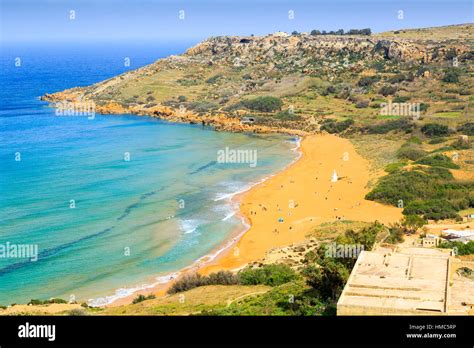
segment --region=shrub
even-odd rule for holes
[[[392,95],[396,93],[397,92],[397,88],[395,86],[385,85],[380,88],[379,93],[383,95],[384,96]]]
[[[320,295],[325,299],[336,300],[341,293],[348,278],[350,273],[348,269],[340,264],[337,260],[329,258],[325,258],[318,261],[318,266],[314,265],[309,265],[303,270],[303,274],[307,280],[307,284],[317,290]]]
[[[380,78],[379,76],[367,76],[360,78],[357,84],[357,85],[361,87],[366,87],[370,86],[381,79]]]
[[[448,218],[458,218],[457,211],[474,205],[474,185],[474,181],[460,182],[454,180],[453,176],[448,169],[440,167],[421,167],[417,166],[409,170],[399,170],[381,178],[374,189],[366,195],[366,199],[373,200],[392,205],[397,205],[401,199],[405,207],[403,211],[403,215],[422,215],[427,219],[432,219],[436,220]]]
[[[329,85],[326,89],[327,94],[332,94],[336,93],[336,89],[335,87],[330,85],[330,87]]]
[[[422,143],[421,139],[420,138],[416,136],[414,136],[410,137],[407,141],[409,143],[411,143],[421,145]]]
[[[404,103],[410,100],[412,98],[408,96],[396,96],[395,98],[394,96],[393,102],[398,103]]]
[[[406,162],[394,162],[396,163],[391,163],[387,165],[384,169],[387,173],[392,173],[397,171],[404,167],[406,164]]]
[[[412,131],[414,127],[413,123],[406,119],[400,119],[396,120],[390,120],[382,123],[369,126],[363,129],[370,134],[385,134],[391,131],[404,131],[406,134]]]
[[[362,101],[358,101],[355,106],[357,108],[367,108],[369,104],[369,101],[365,100],[360,100]]]
[[[455,218],[458,216],[457,212],[448,200],[442,199],[434,199],[425,201],[419,200],[415,200],[407,204],[402,214],[410,215],[414,215],[416,214],[424,216],[425,219],[439,220],[444,219]]]
[[[387,243],[394,244],[400,243],[404,241],[404,230],[400,224],[395,224],[389,227],[389,234],[385,240],[383,240]]]
[[[250,267],[242,270],[238,273],[239,283],[243,285],[254,285],[263,284],[271,286],[275,286],[290,282],[291,281],[295,280],[299,277],[294,270],[287,265],[283,264],[273,264],[269,265],[264,265],[258,268],[254,268]]]
[[[450,83],[458,83],[460,74],[459,70],[454,68],[453,68],[446,70],[444,75],[442,79],[443,82]]]
[[[203,113],[211,111],[217,108],[218,106],[215,104],[211,102],[205,101],[195,101],[188,104],[188,108],[195,111],[199,113]]]
[[[406,78],[404,74],[396,74],[395,76],[391,77],[388,81],[393,84],[398,83],[399,83],[405,80]]]
[[[441,136],[445,136],[449,134],[449,129],[447,126],[439,124],[433,123],[427,123],[429,124],[425,124],[421,129],[421,132],[427,136],[432,137],[436,136],[437,137]]]
[[[71,310],[70,310],[66,313],[70,316],[84,316],[88,315],[86,311],[83,309],[76,308]]]
[[[440,137],[436,138],[434,138],[428,141],[428,144],[438,144],[442,143],[446,141],[446,138]]]
[[[64,304],[69,303],[65,300],[60,298],[51,298],[51,299],[44,301],[44,303],[53,304]]]
[[[197,273],[192,273],[194,274],[186,274],[182,277],[175,281],[168,291],[169,294],[172,294],[180,292],[185,291],[201,286],[206,285],[205,283],[205,279],[201,275]]]
[[[198,287],[208,285],[229,285],[238,284],[238,277],[230,271],[220,271],[216,273],[212,273],[207,276],[203,276],[197,273],[187,274],[175,281],[168,291],[169,294],[172,294],[180,292],[185,291]]]
[[[451,147],[457,150],[461,150],[470,149],[471,147],[471,143],[470,145],[469,141],[465,141],[461,139],[459,139],[451,143],[450,147]]]
[[[452,162],[451,158],[441,154],[437,154],[433,156],[428,156],[421,159],[415,162],[415,163],[419,164],[428,165],[435,167],[440,167],[454,169],[459,169],[460,167],[456,164]]]
[[[217,74],[207,79],[205,82],[209,84],[213,84],[217,82],[219,79],[223,77],[223,75],[221,74]]]
[[[301,119],[301,116],[297,115],[293,112],[288,111],[290,110],[284,110],[286,111],[281,111],[276,114],[275,117],[281,120],[286,121],[296,121]]]
[[[420,112],[424,112],[427,111],[428,107],[429,109],[429,104],[425,103],[420,103]]]
[[[186,96],[180,95],[178,98],[178,102],[183,103],[184,101],[185,103],[187,99]]]
[[[425,219],[417,215],[413,215],[407,214],[403,219],[401,223],[404,228],[410,233],[414,233],[420,228],[424,226],[427,222]]]
[[[206,283],[209,285],[234,285],[238,283],[238,278],[236,275],[229,271],[220,271],[216,273],[211,273],[207,278]]]
[[[325,122],[321,128],[321,130],[327,131],[329,133],[340,133],[344,131],[354,124],[354,123],[353,119],[345,119],[347,120],[339,121],[339,122],[332,120]]]
[[[134,304],[145,301],[145,300],[154,299],[156,298],[156,296],[152,294],[148,295],[149,296],[145,296],[141,294],[134,299],[133,298],[132,304]]]
[[[467,135],[474,136],[474,122],[469,122],[462,125],[457,128],[457,131]]]
[[[415,161],[427,155],[427,154],[420,146],[413,144],[404,144],[397,152],[397,157],[401,159],[406,159]]]
[[[275,111],[280,110],[284,103],[278,98],[269,96],[261,96],[263,97],[258,97],[251,99],[242,101],[241,104],[245,107],[252,110],[264,112],[271,112]]]
[[[439,245],[440,248],[446,248],[453,249],[455,248],[457,256],[458,255],[470,255],[474,254],[474,241],[469,241],[469,242],[465,244],[461,242],[449,241],[448,242],[444,242]]]
[[[400,199],[406,204],[417,199],[432,198],[439,195],[439,183],[441,182],[452,180],[452,175],[447,169],[441,168],[430,168],[416,167],[409,171],[405,170],[397,171],[381,178],[374,189],[366,195],[367,199],[389,204],[397,206]]]

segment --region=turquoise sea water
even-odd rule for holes
[[[295,157],[295,139],[281,136],[261,136],[216,132],[209,128],[169,123],[148,117],[128,115],[85,117],[58,117],[48,105],[38,99],[41,94],[75,86],[87,85],[149,63],[161,57],[182,52],[191,43],[183,43],[172,46],[158,43],[154,45],[51,46],[37,45],[3,47],[1,63],[0,120],[0,248],[7,243],[37,245],[39,254],[36,263],[26,258],[0,257],[0,304],[22,303],[34,298],[62,297],[68,300],[72,294],[79,300],[95,299],[92,303],[105,303],[144,285],[161,281],[163,277],[193,263],[197,259],[218,249],[237,231],[244,228],[228,198],[289,164]],[[227,148],[257,150],[258,161],[255,169],[247,163],[217,163],[217,151]],[[124,56],[130,58],[131,67],[123,67]],[[21,59],[21,66],[14,66],[17,58]],[[125,153],[130,153],[130,161],[124,160]]]

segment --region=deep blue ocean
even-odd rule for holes
[[[244,225],[234,214],[237,208],[230,202],[229,197],[288,165],[295,157],[296,139],[282,136],[261,136],[216,132],[206,127],[171,123],[148,117],[128,115],[97,115],[92,119],[85,117],[58,117],[48,103],[38,100],[41,95],[77,86],[85,86],[150,63],[165,56],[182,53],[194,43],[188,42],[172,44],[158,42],[129,44],[8,44],[1,47],[0,139],[0,304],[24,303],[34,298],[47,299],[52,297],[71,298],[96,304],[108,302],[133,291],[164,280],[170,274],[219,249],[236,231],[244,229]],[[217,163],[217,151],[227,148],[257,150],[258,160],[256,168],[244,163]],[[38,246],[38,259],[6,255],[6,248],[13,245]],[[125,57],[130,58],[130,67],[124,66]],[[130,161],[125,161],[125,153],[130,153]]]

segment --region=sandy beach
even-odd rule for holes
[[[301,142],[301,157],[286,169],[234,198],[240,205],[240,213],[247,221],[250,227],[234,244],[219,254],[215,259],[208,261],[206,257],[196,264],[182,271],[197,270],[204,275],[221,270],[235,270],[264,257],[267,251],[276,247],[283,247],[305,239],[305,236],[319,225],[326,222],[346,220],[391,223],[402,219],[401,209],[365,200],[364,196],[369,190],[366,185],[373,176],[369,171],[369,162],[358,154],[349,140],[328,134],[306,136]],[[160,285],[142,292],[146,294],[153,293],[158,296],[165,294],[170,283]],[[137,294],[114,301],[109,307],[130,303]],[[333,171],[336,171],[338,179],[333,183]]]
[[[308,233],[322,223],[341,220],[372,221],[377,220],[384,223],[397,222],[402,216],[401,209],[365,200],[364,197],[368,190],[366,186],[370,178],[368,161],[358,155],[350,141],[333,135],[313,135],[303,139],[301,145],[302,157],[287,169],[253,188],[239,197],[241,211],[251,226],[233,248],[219,258],[203,267],[200,271],[205,274],[224,269],[238,269],[250,262],[263,258],[266,252],[272,248],[285,246],[303,240]],[[335,170],[339,179],[334,183],[331,178]]]

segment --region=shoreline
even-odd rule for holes
[[[119,288],[114,295],[105,296],[100,298],[92,299],[93,301],[115,297],[118,291],[131,291],[125,296],[120,296],[107,303],[100,305],[93,305],[96,307],[114,307],[126,304],[130,304],[137,294],[141,294],[148,295],[153,294],[159,296],[165,295],[166,291],[173,281],[188,272],[198,272],[207,265],[219,259],[227,251],[239,241],[251,227],[250,221],[242,212],[240,206],[240,201],[244,195],[273,177],[280,174],[299,161],[302,157],[301,147],[302,137],[296,135],[296,146],[291,150],[297,153],[296,157],[288,164],[281,169],[264,177],[260,180],[249,184],[246,188],[231,194],[226,197],[215,199],[215,201],[221,200],[226,201],[232,205],[238,205],[232,216],[240,219],[243,225],[235,229],[235,231],[230,233],[229,238],[206,254],[196,260],[190,265],[173,272],[168,273],[164,275],[154,277],[155,282],[146,283],[139,286],[128,288]],[[169,279],[161,282],[157,279]]]
[[[365,200],[365,195],[368,191],[366,184],[374,175],[369,173],[369,161],[357,154],[350,140],[327,134],[303,137],[298,148],[299,154],[297,158],[280,171],[251,186],[246,190],[230,197],[231,202],[238,204],[239,209],[236,214],[248,227],[236,235],[231,235],[224,245],[199,259],[191,265],[176,272],[179,276],[191,271],[206,274],[223,270],[235,271],[260,260],[272,249],[290,245],[305,240],[307,235],[322,223],[348,220],[390,223],[397,221],[402,217],[402,209]],[[145,295],[165,296],[167,289],[176,278],[140,292]],[[104,307],[112,307],[130,304],[136,293],[119,299]],[[339,178],[336,182],[331,182],[332,170],[337,170]],[[294,206],[289,205],[288,201],[293,201]],[[349,160],[344,159],[346,152]]]

